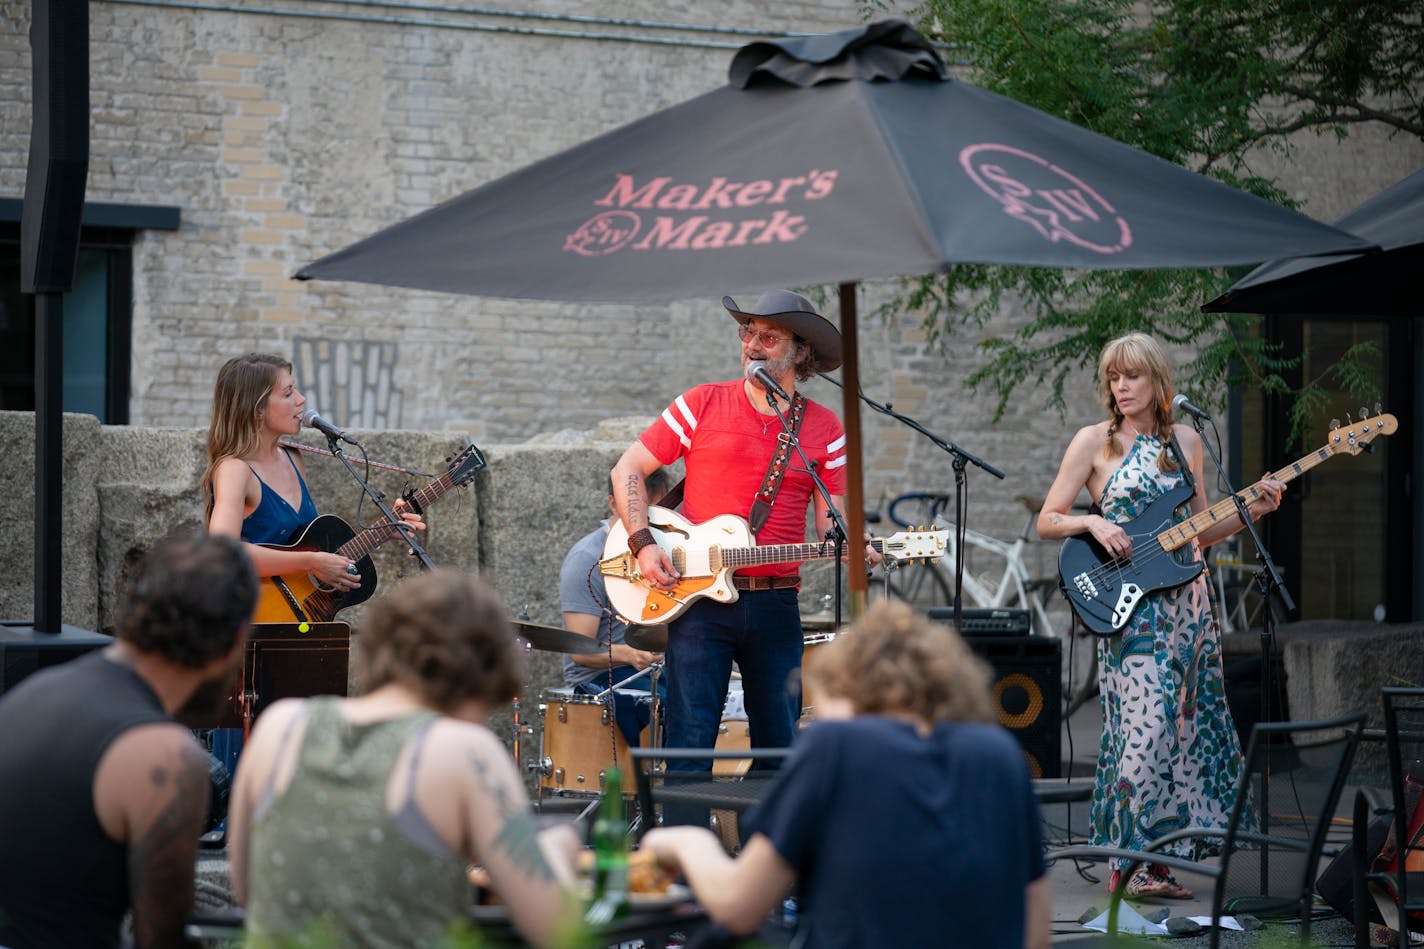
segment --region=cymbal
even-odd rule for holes
[[[514,621],[516,635],[527,642],[534,649],[570,654],[593,654],[603,651],[603,647],[593,638],[581,635],[559,627],[549,626],[522,621]]]
[[[662,653],[666,651],[668,634],[667,627],[663,625],[650,626],[644,625],[629,625],[625,634],[625,642],[634,648],[646,651]]]

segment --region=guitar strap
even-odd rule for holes
[[[805,413],[806,398],[798,392],[792,400],[789,422],[789,434],[783,431],[778,437],[778,444],[750,512],[749,523],[753,532],[759,532],[766,522],[788,466],[792,440],[797,437]]]

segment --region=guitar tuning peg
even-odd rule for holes
[[[1362,420],[1368,417],[1368,410],[1362,405],[1359,409],[1359,414]]]
[[[1378,415],[1382,414],[1382,407],[1380,402],[1376,401],[1374,404],[1374,415],[1378,416]]]
[[[1351,413],[1347,412],[1346,415],[1346,425],[1348,426],[1353,425],[1353,419]]]
[[[1340,420],[1336,417],[1331,419],[1330,423],[1330,427],[1332,430],[1340,428]]]

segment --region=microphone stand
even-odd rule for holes
[[[955,629],[963,630],[962,588],[967,526],[967,466],[972,463],[994,477],[1002,480],[1005,476],[1003,472],[971,453],[965,451],[952,442],[931,432],[917,421],[894,410],[890,404],[878,403],[858,389],[858,397],[874,411],[893,418],[929,439],[934,445],[953,456],[952,466],[955,474],[955,509],[956,555],[953,609]],[[837,385],[841,383],[822,375]]]
[[[336,437],[327,434],[328,446],[332,456],[340,460],[350,474],[387,520],[403,537],[411,550],[426,570],[435,570],[436,566],[422,546],[415,538],[415,531],[407,525],[405,521],[384,503],[383,496],[369,485],[356,470],[354,465],[341,450]]]
[[[848,537],[848,529],[842,513],[836,508],[823,481],[816,471],[816,467],[805,454],[796,435],[792,431],[789,423],[777,402],[777,396],[770,388],[764,389],[768,404],[780,422],[783,432],[782,437],[794,448],[822,499],[832,520],[832,526],[827,532],[826,539],[833,543],[835,552],[834,561],[833,611],[835,628],[840,628],[842,616],[842,599],[841,595],[842,567],[841,559]]]
[[[1219,476],[1229,490],[1239,517],[1253,540],[1261,566],[1254,579],[1263,596],[1265,607],[1260,637],[1261,659],[1261,692],[1258,722],[1265,723],[1271,721],[1269,711],[1273,678],[1272,664],[1275,645],[1275,626],[1271,601],[1273,595],[1278,596],[1289,613],[1295,612],[1296,605],[1284,584],[1279,571],[1252,520],[1246,502],[1234,488],[1213,442],[1204,436],[1202,419],[1193,414],[1193,425],[1216,466]],[[1268,775],[1263,775],[1260,790],[1259,812],[1262,834],[1269,833],[1270,808]],[[1259,879],[1262,894],[1268,893],[1269,849],[1263,843]],[[1215,422],[1212,435],[1216,436]]]

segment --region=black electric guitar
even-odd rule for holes
[[[377,573],[369,554],[386,541],[403,535],[400,530],[383,518],[372,523],[358,533],[336,515],[322,515],[304,527],[286,544],[264,544],[272,549],[335,552],[354,561],[362,581],[357,588],[344,592],[324,587],[310,574],[303,572],[264,578],[259,583],[259,595],[252,622],[330,622],[341,609],[363,602],[373,596],[377,583]],[[487,462],[475,445],[469,445],[451,460],[446,473],[417,491],[405,494],[406,502],[418,513],[452,489],[468,483]]]
[[[1180,523],[1175,523],[1175,510],[1190,500],[1193,490],[1184,484],[1164,494],[1132,521],[1120,524],[1131,540],[1133,554],[1128,558],[1114,558],[1087,534],[1066,538],[1060,548],[1059,569],[1061,586],[1074,611],[1090,631],[1100,636],[1120,633],[1144,595],[1181,586],[1196,578],[1206,564],[1177,558],[1192,539],[1219,522],[1238,518],[1236,505],[1230,496]],[[1395,416],[1384,414],[1332,430],[1324,447],[1269,476],[1286,483],[1336,454],[1358,455],[1376,436],[1393,434],[1397,428]],[[1259,486],[1254,484],[1237,493],[1247,503],[1260,496]]]

